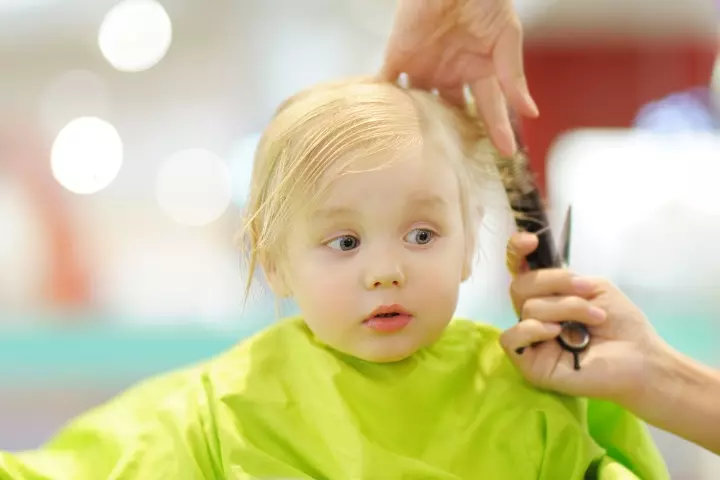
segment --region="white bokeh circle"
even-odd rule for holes
[[[77,194],[93,194],[109,186],[117,176],[122,166],[123,160],[123,142],[115,127],[109,123],[97,117],[80,117],[69,122],[58,134],[53,144],[51,152],[51,167],[54,178],[66,189]]]
[[[103,55],[110,64],[119,71],[134,72],[143,71],[153,67],[165,56],[172,42],[172,21],[161,4],[154,0],[124,0],[113,7],[106,15],[103,20],[98,33],[98,45]]]
[[[232,178],[230,169],[224,160],[213,153],[203,149],[190,149],[175,153],[166,159],[158,172],[156,187],[156,197],[161,210],[176,222],[188,226],[203,226],[215,221],[226,211],[232,200]]]

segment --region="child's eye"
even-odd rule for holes
[[[434,239],[436,235],[434,231],[424,228],[420,228],[410,231],[406,237],[406,241],[420,245],[425,245],[429,243]]]
[[[343,235],[332,240],[325,245],[329,246],[330,248],[337,249],[343,251],[347,251],[352,250],[358,247],[361,241],[356,237],[349,235]]]

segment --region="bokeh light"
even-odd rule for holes
[[[161,210],[176,222],[188,226],[203,226],[214,222],[226,211],[232,200],[232,178],[230,169],[226,162],[212,152],[202,149],[191,149],[178,152],[169,157],[161,167],[158,173],[156,188],[156,195]]]
[[[172,42],[172,22],[162,5],[153,0],[125,0],[114,6],[106,15],[100,27],[98,37],[99,48],[106,59],[117,70],[128,72],[136,72],[146,70],[153,67],[165,56]]]
[[[80,117],[69,122],[58,134],[53,144],[51,154],[51,167],[54,178],[66,189],[77,194],[90,194],[98,192],[111,184],[118,174],[122,166],[123,160],[123,142],[117,130],[109,123],[96,117]]]
[[[67,70],[51,80],[40,98],[40,112],[43,126],[47,132],[54,136],[72,119],[87,116],[106,118],[109,113],[109,94],[105,82],[96,73],[86,70]]]
[[[717,154],[720,149],[720,137],[706,132],[659,133],[621,129],[588,129],[567,133],[558,140],[549,155],[548,170],[549,203],[559,210],[572,203],[573,211],[573,250],[571,262],[574,269],[583,273],[605,276],[648,288],[680,289],[676,279],[683,278],[683,285],[701,285],[718,271],[718,262],[702,256],[693,256],[699,245],[719,236],[720,205],[716,200],[716,179],[720,173]]]

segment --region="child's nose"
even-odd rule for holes
[[[390,287],[400,287],[404,285],[405,281],[405,277],[399,265],[388,265],[381,270],[371,271],[366,274],[365,282],[366,288],[371,289]]]

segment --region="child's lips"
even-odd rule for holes
[[[412,321],[413,317],[408,314],[397,314],[399,315],[387,316],[374,316],[367,319],[364,323],[368,328],[380,333],[394,333],[403,330]]]

